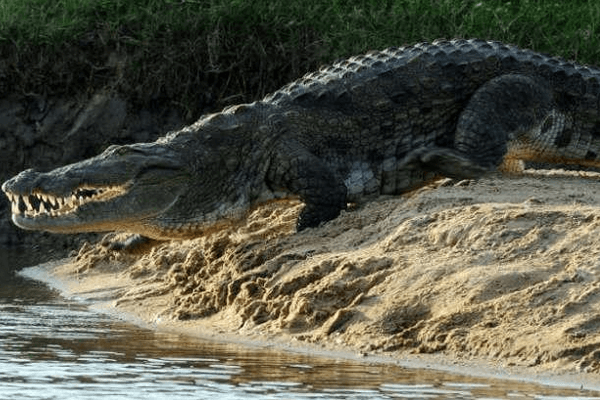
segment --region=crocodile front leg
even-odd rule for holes
[[[267,184],[273,189],[283,188],[284,190],[296,195],[304,202],[305,206],[298,219],[297,226],[298,231],[311,227],[315,227],[322,223],[336,218],[342,210],[346,208],[346,198],[347,190],[341,178],[337,176],[323,161],[300,145],[293,143],[289,143],[280,147],[267,174]]]
[[[116,251],[130,253],[142,253],[146,251],[157,244],[161,242],[161,241],[154,239],[149,238],[138,234],[134,234],[123,240],[106,240],[106,237],[101,244],[108,249],[112,251]]]

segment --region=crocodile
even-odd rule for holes
[[[475,179],[495,172],[518,173],[524,160],[600,167],[600,70],[496,41],[455,39],[437,41],[372,52],[342,60],[308,74],[255,102],[228,107],[220,112],[203,116],[191,125],[151,142],[109,147],[98,156],[46,172],[26,170],[1,185],[12,204],[12,221],[21,228],[54,232],[122,231],[162,240],[197,237],[219,226],[243,221],[253,207],[277,199],[296,198],[305,204],[297,220],[298,231],[332,220],[350,204],[363,202],[381,195],[405,193],[438,178]]]

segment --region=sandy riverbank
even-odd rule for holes
[[[468,364],[471,360],[534,374],[574,374],[600,381],[600,175],[555,171],[513,178],[499,177],[464,183],[445,182],[402,197],[380,199],[348,212],[322,227],[295,234],[293,228],[300,204],[274,203],[254,211],[246,224],[193,240],[160,244],[141,256],[112,252],[101,246],[84,246],[71,261],[49,267],[48,278],[70,295],[96,302],[152,327],[206,337],[234,337],[311,346],[403,359],[433,356]]]

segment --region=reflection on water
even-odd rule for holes
[[[246,348],[231,344],[193,340],[179,336],[152,332],[87,310],[86,306],[62,298],[42,285],[16,277],[10,271],[17,263],[14,252],[3,251],[0,255],[0,263],[7,261],[9,265],[0,266],[0,398],[38,399],[93,398],[153,399],[208,398],[231,399],[383,399],[404,398],[435,399],[533,398],[538,399],[600,399],[600,392],[558,389],[531,384],[480,379],[427,371],[411,370],[389,365],[370,365],[253,348]]]

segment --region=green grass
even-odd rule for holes
[[[252,0],[0,0],[0,92],[32,92],[67,96],[106,89],[119,91],[142,105],[176,102],[189,111],[191,117],[208,108],[258,98],[323,63],[368,50],[438,38],[471,37],[500,40],[590,64],[600,63],[600,40],[598,29],[600,3],[595,1],[522,1],[367,0]]]

